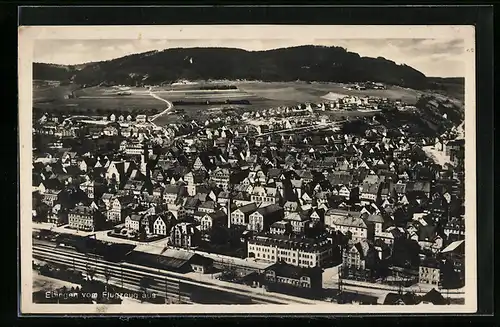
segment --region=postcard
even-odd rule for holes
[[[200,314],[473,313],[477,309],[475,132],[475,32],[473,26],[201,25],[147,26],[19,26],[20,284],[21,314]]]

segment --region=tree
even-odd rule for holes
[[[48,205],[42,202],[41,202],[37,204],[35,210],[36,211],[36,215],[33,217],[33,221],[38,222],[47,222],[47,218],[50,210]]]
[[[139,231],[138,237],[140,241],[146,240],[147,236],[147,234],[145,229],[141,224]]]
[[[208,233],[210,240],[211,243],[217,245],[224,245],[229,243],[230,239],[229,234],[226,228],[217,225],[212,227]]]

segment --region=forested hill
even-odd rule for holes
[[[38,80],[45,80],[62,81],[70,79],[74,72],[74,68],[70,66],[58,65],[50,64],[34,63],[33,68],[33,79]]]
[[[34,63],[34,79],[55,80],[72,79],[74,83],[92,85],[103,83],[130,85],[168,83],[179,79],[196,80],[221,79],[238,80],[287,81],[303,80],[308,81],[355,82],[369,81],[380,82],[420,89],[430,86],[427,77],[420,72],[406,65],[399,65],[387,59],[381,58],[360,57],[357,53],[349,52],[340,47],[300,46],[264,51],[248,51],[232,48],[176,48],[131,55],[107,61],[86,64],[78,67],[66,66],[58,66]]]

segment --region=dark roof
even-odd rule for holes
[[[194,254],[190,253],[186,253],[186,256],[181,256],[175,257],[161,254],[159,255],[136,251],[133,251],[127,255],[124,261],[130,263],[141,265],[148,267],[162,269],[171,269],[176,270],[181,269],[184,265],[188,264],[189,261]]]
[[[283,262],[279,262],[272,265],[265,269],[267,271],[271,270],[275,272],[276,276],[285,277],[287,278],[298,279],[301,277],[305,276],[313,278],[321,278],[321,268],[317,267],[300,267],[287,264]]]
[[[210,216],[213,220],[222,220],[227,218],[227,217],[226,213],[220,210],[218,210],[211,213],[205,215],[206,217],[206,215]]]
[[[211,209],[215,209],[217,207],[217,203],[214,201],[210,200],[202,203],[198,206],[198,208]]]
[[[131,220],[136,221],[140,221],[143,217],[144,216],[134,214],[133,213],[130,217]]]
[[[433,288],[432,290],[431,290],[422,297],[421,300],[423,302],[429,302],[435,305],[442,305],[447,304],[445,299],[440,292]]]
[[[245,214],[250,214],[256,211],[257,210],[257,206],[255,203],[251,203],[237,208],[234,210],[238,210]]]
[[[77,206],[69,211],[72,213],[79,214],[90,214],[94,213],[95,210],[93,208],[85,206]]]
[[[192,197],[188,197],[184,205],[185,208],[194,209],[196,209],[199,205],[201,202],[198,198]]]
[[[281,210],[283,209],[278,205],[274,204],[272,204],[265,207],[262,207],[256,210],[263,216],[265,215],[272,214]]]
[[[282,174],[283,170],[278,168],[270,168],[267,173],[267,177],[272,178],[277,178]]]
[[[290,226],[290,222],[289,221],[281,220],[282,221],[277,221],[272,224],[271,227],[274,228],[286,228],[286,226]]]
[[[430,182],[422,181],[415,181],[417,182],[413,182],[407,183],[407,191],[421,191],[427,193],[431,192],[430,191]]]
[[[413,305],[418,304],[418,300],[416,296],[416,295],[409,293],[404,294],[392,293],[388,293],[385,299],[383,304],[386,305],[392,305],[397,303],[401,301],[406,305]]]
[[[167,194],[178,194],[179,192],[179,186],[177,185],[166,185],[165,190],[164,188],[164,193]]]
[[[33,172],[32,175],[32,186],[36,186],[37,187],[42,183],[42,179],[40,174]]]
[[[45,167],[43,163],[41,162],[34,162],[33,165],[33,172],[35,172],[40,173],[43,169]]]
[[[438,260],[431,258],[427,258],[423,260],[422,260],[420,264],[421,267],[435,268],[439,268],[440,267],[440,263]]]
[[[46,189],[51,190],[60,190],[63,188],[63,184],[61,183],[59,179],[55,178],[51,178],[53,179],[49,179],[42,181],[42,183]]]
[[[77,176],[81,174],[81,170],[78,167],[74,166],[68,166],[63,168],[66,174],[73,176]]]
[[[426,225],[428,226],[421,226],[419,229],[419,240],[422,241],[433,241],[435,236],[436,236],[436,226]]]

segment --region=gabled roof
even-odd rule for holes
[[[217,206],[216,202],[211,200],[207,201],[206,201],[200,204],[198,208],[211,209],[215,209]]]
[[[184,205],[185,208],[189,208],[193,209],[198,207],[198,206],[201,202],[198,198],[194,197],[188,197]]]
[[[267,177],[272,178],[278,178],[281,174],[283,172],[282,169],[274,168],[270,168],[267,173]]]
[[[422,302],[426,302],[431,303],[435,305],[442,305],[447,304],[447,302],[440,292],[433,288],[432,290],[431,290],[422,297],[421,300]]]
[[[285,220],[281,220],[276,222],[275,222],[269,227],[276,228],[280,228],[284,229],[288,226],[290,226],[290,222],[289,222]]]
[[[276,204],[272,204],[267,206],[258,208],[257,212],[263,216],[269,215],[279,211],[283,209],[278,205]]]
[[[384,223],[385,221],[381,215],[370,215],[367,217],[367,221],[377,223]]]
[[[370,249],[370,245],[365,241],[360,241],[362,242],[358,242],[352,245],[351,249],[354,248],[355,248],[360,255],[360,259],[363,260],[365,259],[368,254],[368,252]]]
[[[231,195],[230,192],[224,191],[223,191],[218,194],[218,198],[227,199],[229,199]]]
[[[140,221],[143,217],[144,216],[133,214],[128,217],[126,217],[131,219],[129,220],[136,221]]]
[[[240,211],[244,214],[250,214],[256,211],[257,210],[257,206],[255,203],[252,203],[245,205],[235,209],[239,211]],[[234,211],[233,212],[234,214]]]
[[[309,219],[308,216],[302,213],[294,212],[293,212],[286,216],[285,220],[290,221],[306,221]]]
[[[213,220],[215,221],[218,220],[223,220],[227,219],[227,217],[226,213],[220,210],[218,210],[211,213],[205,215],[205,216],[203,217],[208,216]]]
[[[115,195],[110,193],[104,193],[101,198],[101,199],[105,201],[107,200],[111,200],[114,196],[115,198]]]
[[[328,210],[327,214],[333,215],[333,221],[335,225],[352,227],[363,228],[367,228],[366,224],[362,218],[360,218],[360,213],[356,214],[356,212],[347,212],[347,214],[338,214],[333,213],[333,214]]]
[[[383,304],[386,305],[392,305],[400,303],[406,305],[413,305],[418,304],[419,301],[415,295],[410,293],[403,294],[401,295],[397,293],[391,293],[393,292],[389,293],[388,293],[385,299]]]
[[[177,185],[172,185],[170,184],[165,186],[164,194],[176,194],[176,196],[179,192],[179,186]]]
[[[238,192],[234,198],[233,198],[234,200],[249,201],[251,198],[249,194],[245,192]]]

